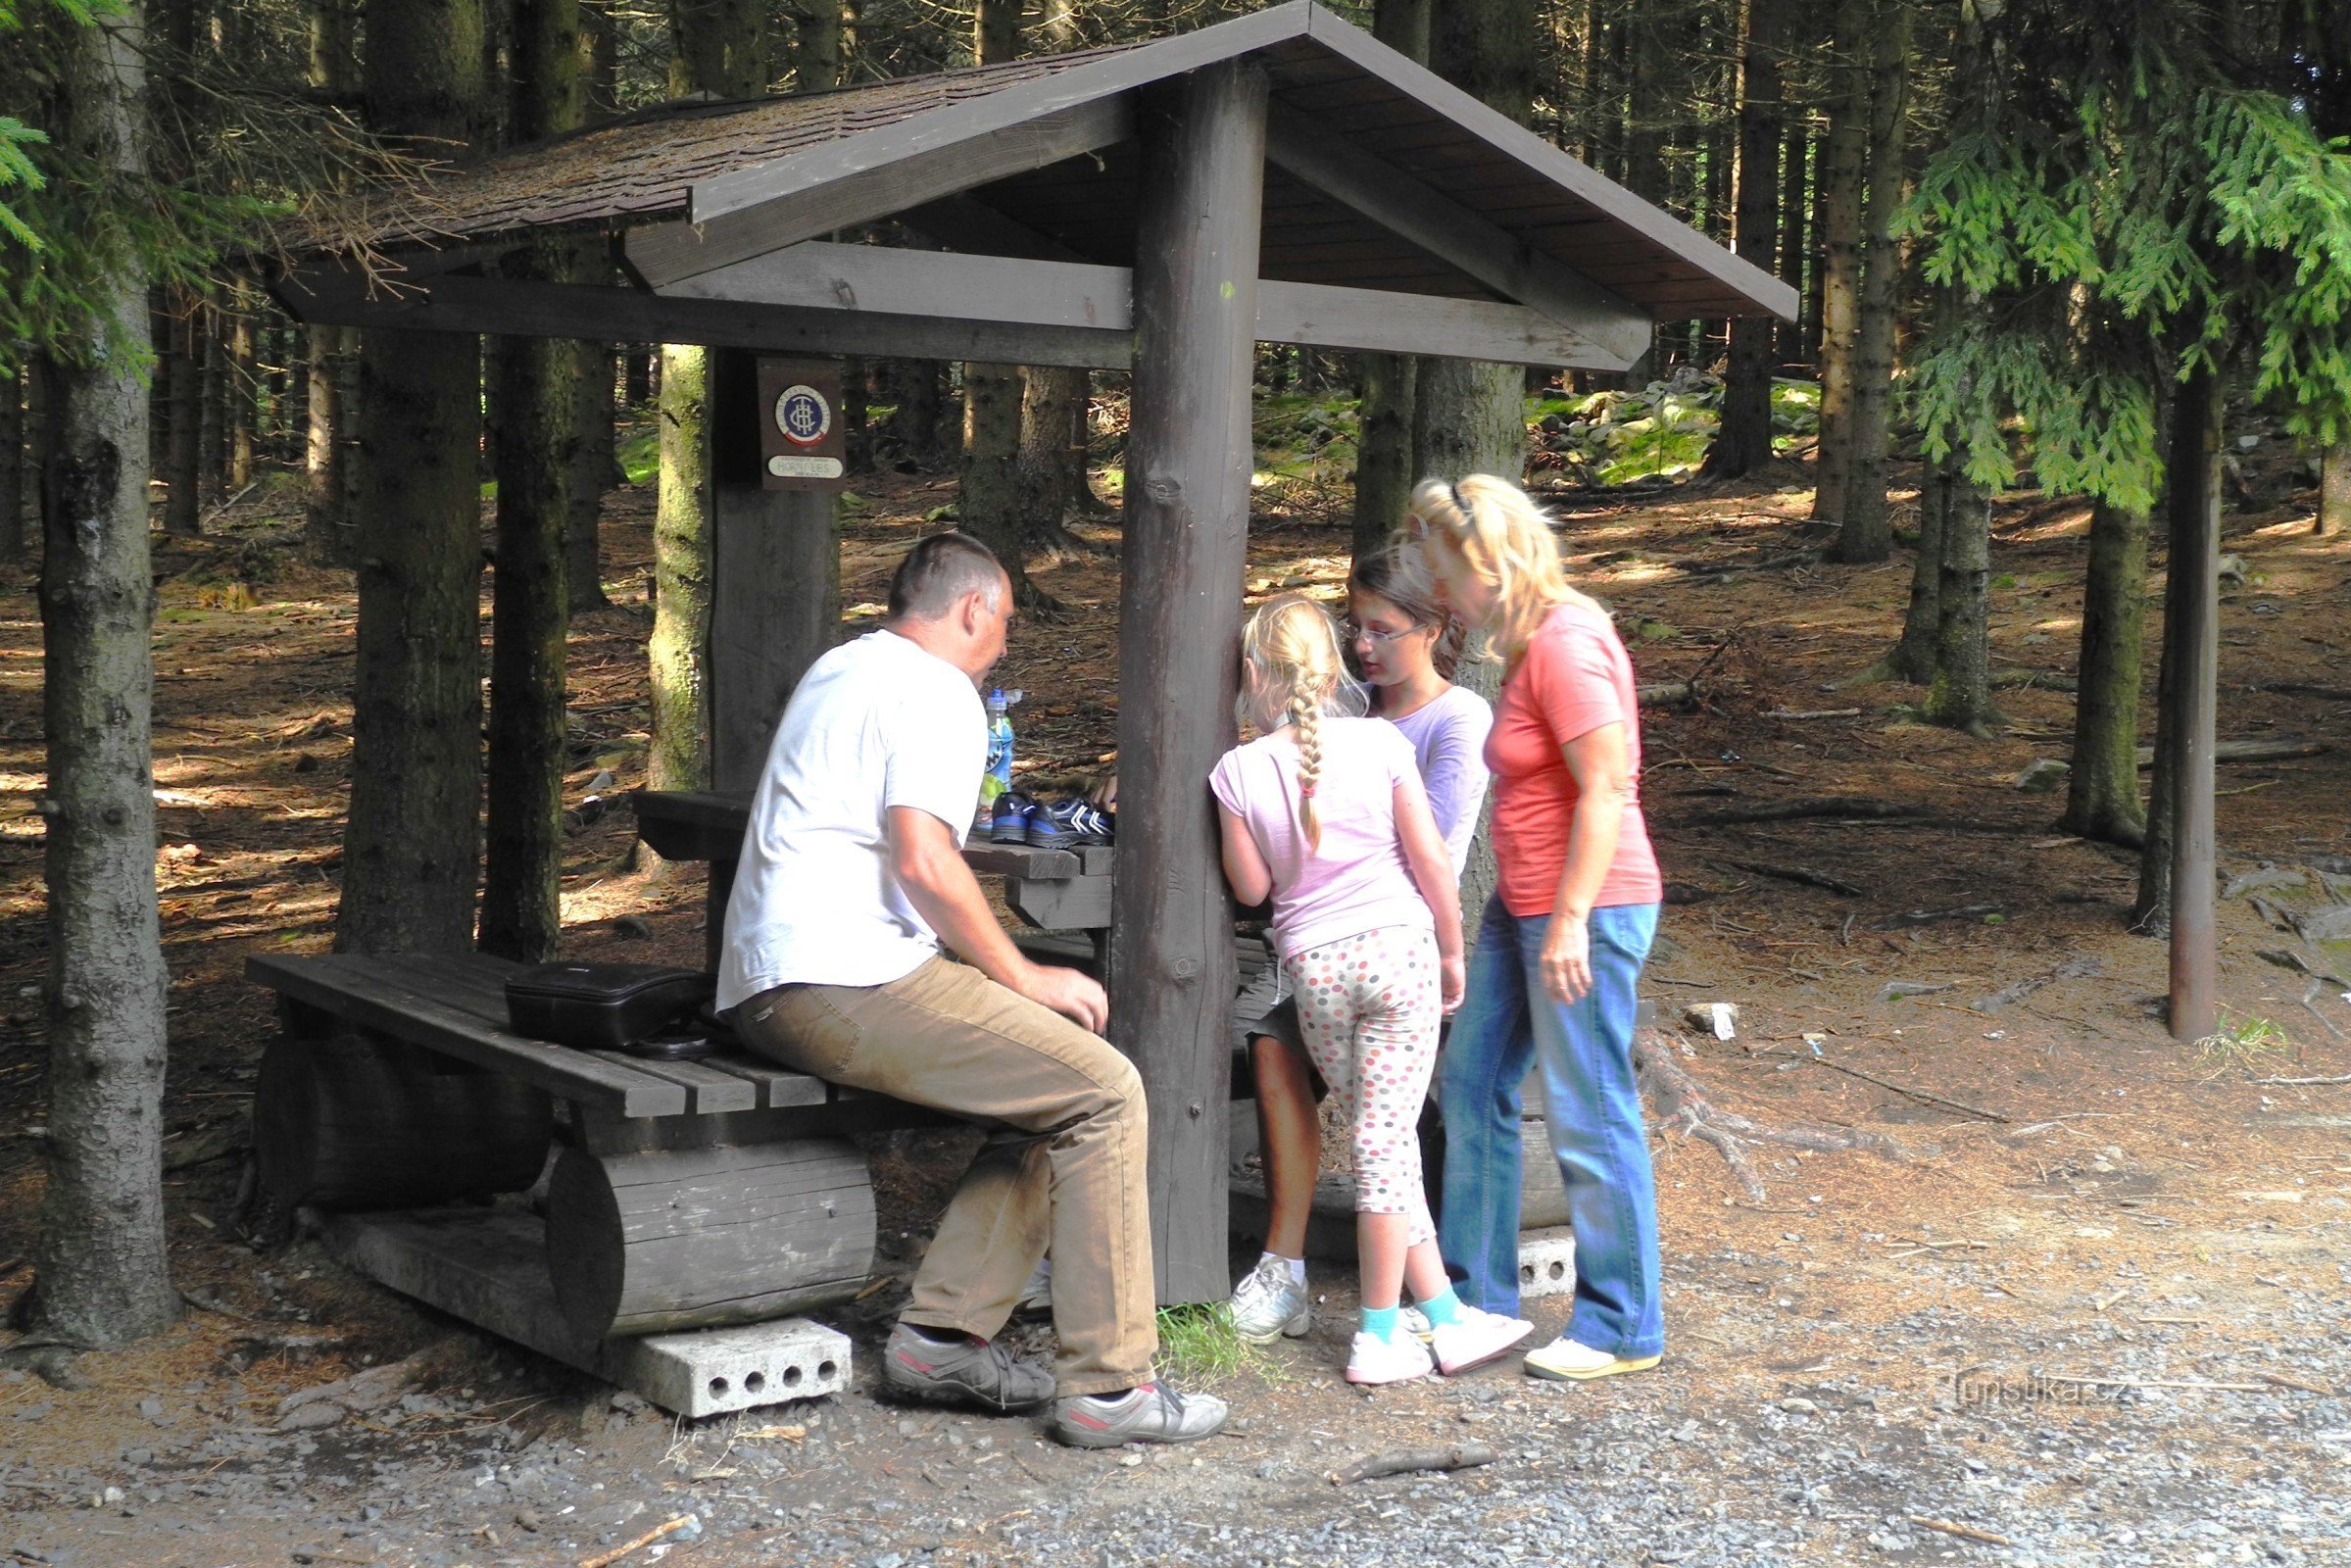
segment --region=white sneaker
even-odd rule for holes
[[[1305,1283],[1293,1278],[1288,1261],[1268,1253],[1236,1287],[1229,1303],[1237,1335],[1249,1344],[1266,1344],[1282,1336],[1297,1338],[1306,1335],[1310,1326],[1309,1304]]]
[[[1464,1303],[1458,1306],[1452,1321],[1435,1327],[1433,1337],[1434,1359],[1445,1375],[1452,1376],[1494,1360],[1526,1339],[1535,1330],[1531,1322],[1491,1313]]]
[[[1591,1348],[1563,1336],[1548,1346],[1528,1353],[1524,1359],[1524,1369],[1529,1376],[1551,1380],[1584,1381],[1614,1374],[1643,1371],[1658,1365],[1662,1358],[1660,1354],[1638,1357],[1622,1357]]]
[[[1356,1385],[1384,1385],[1413,1380],[1429,1375],[1435,1368],[1429,1350],[1411,1336],[1400,1333],[1389,1340],[1367,1332],[1359,1331],[1354,1335],[1345,1379]]]
[[[1053,1303],[1052,1263],[1049,1256],[1040,1260],[1016,1300],[1014,1308],[1015,1313],[1051,1313]]]
[[[1410,1335],[1425,1345],[1432,1342],[1434,1331],[1433,1326],[1419,1306],[1407,1304],[1399,1308],[1398,1328],[1402,1332]]]

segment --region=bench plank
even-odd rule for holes
[[[608,1062],[586,1053],[510,1033],[465,1003],[415,988],[374,958],[357,954],[296,956],[257,956],[247,959],[246,976],[252,980],[357,1025],[530,1082],[558,1096],[632,1117],[684,1114],[689,1092],[677,1083],[649,1074],[632,1063]]]
[[[729,1054],[703,1058],[703,1064],[719,1072],[733,1074],[756,1085],[759,1094],[759,1108],[779,1108],[827,1103],[835,1095],[834,1087],[819,1078],[786,1069],[749,1055]]]
[[[599,1059],[681,1086],[688,1093],[687,1113],[699,1115],[759,1108],[760,1094],[759,1086],[740,1076],[717,1070],[700,1061],[683,1060],[671,1061],[639,1058],[620,1052],[601,1051],[589,1053]]]

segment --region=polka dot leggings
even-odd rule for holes
[[[1422,927],[1391,927],[1372,930],[1296,955],[1285,964],[1294,988],[1305,1049],[1351,1122],[1357,1212],[1407,1215],[1407,1247],[1434,1239],[1416,1130],[1436,1058],[1442,1011],[1438,949],[1433,934]]]

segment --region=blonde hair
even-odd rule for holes
[[[1431,568],[1443,576],[1445,556],[1461,564],[1494,590],[1495,601],[1484,626],[1500,658],[1514,665],[1547,613],[1560,603],[1595,604],[1568,583],[1557,541],[1547,517],[1518,485],[1489,474],[1471,474],[1455,482],[1426,479],[1414,489],[1406,524],[1407,535],[1418,544]]]
[[[1242,643],[1246,669],[1254,672],[1259,693],[1280,698],[1287,721],[1294,727],[1300,758],[1298,772],[1300,824],[1310,848],[1320,850],[1321,827],[1314,800],[1322,767],[1321,718],[1340,691],[1345,674],[1336,628],[1329,613],[1317,604],[1297,594],[1284,594],[1259,605],[1244,626]]]

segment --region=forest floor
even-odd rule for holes
[[[175,1280],[198,1306],[156,1341],[76,1361],[82,1389],[0,1371],[0,1561],[66,1568],[577,1563],[682,1514],[696,1522],[626,1558],[630,1564],[1233,1563],[2351,1562],[2351,1001],[2259,956],[2291,950],[2320,971],[2351,966],[2277,924],[2336,902],[2324,872],[2351,871],[2350,541],[2316,540],[2290,475],[2229,514],[2226,545],[2244,570],[2223,593],[2223,738],[2304,737],[2331,750],[2222,770],[2224,874],[2257,873],[2221,910],[2226,1038],[2187,1048],[2162,1029],[2163,949],[2125,931],[2134,858],[2052,829],[2061,797],[2014,787],[2030,761],[2065,756],[2071,697],[2032,686],[2001,692],[2009,722],[1986,741],[1913,723],[1904,687],[1844,684],[1892,642],[1909,569],[1818,564],[1805,469],[1783,464],[1757,483],[1559,504],[1580,580],[1616,606],[1644,681],[1693,677],[1700,700],[1645,714],[1650,820],[1675,895],[1647,985],[1673,1021],[1687,1003],[1737,1003],[1735,1040],[1689,1031],[1674,1049],[1715,1103],[1768,1125],[1839,1124],[1891,1136],[1899,1155],[1755,1150],[1760,1200],[1699,1141],[1658,1142],[1670,1354],[1659,1372],[1587,1388],[1526,1382],[1512,1365],[1365,1396],[1338,1380],[1353,1307],[1345,1266],[1318,1264],[1315,1331],[1215,1381],[1237,1414],[1227,1437],[1191,1448],[1094,1455],[1053,1447],[1031,1422],[904,1409],[876,1399],[872,1349],[902,1289],[831,1315],[863,1347],[854,1394],[686,1424],[355,1279],[310,1243],[256,1256],[227,1232],[269,1000],[239,977],[247,954],[327,948],[350,754],[351,578],[302,564],[290,490],[265,487],[194,543],[161,549],[156,758],[171,1024],[167,1194]],[[639,859],[626,808],[587,801],[642,782],[649,492],[613,496],[605,540],[610,608],[579,617],[572,642],[574,828],[564,902],[568,955],[694,959],[701,951],[702,875]],[[40,630],[29,576],[16,575],[0,608],[0,1302],[27,1284],[40,1183],[42,918]],[[1071,787],[1102,770],[1114,740],[1115,532],[1081,528],[1106,550],[1037,573],[1067,616],[1017,625],[1000,679],[1029,693],[1017,715],[1029,782]],[[1997,510],[1993,634],[1998,668],[2067,671],[2074,661],[2086,511],[2024,493]],[[844,529],[851,624],[872,624],[888,570],[952,485],[888,477]],[[1251,531],[1251,588],[1337,592],[1348,548],[1341,517],[1272,511]],[[903,1281],[962,1143],[934,1134],[885,1147],[883,1253]],[[413,1354],[419,1381],[400,1402],[322,1430],[280,1429],[279,1401],[308,1387]],[[1335,1486],[1326,1473],[1377,1449],[1467,1441],[1498,1451],[1484,1468]],[[1702,814],[1812,796],[1864,796],[1930,815],[1707,825]],[[1565,1315],[1556,1296],[1529,1303],[1545,1337]]]

